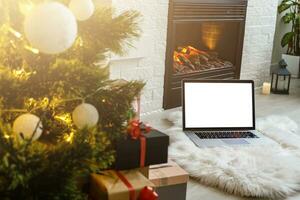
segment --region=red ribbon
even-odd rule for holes
[[[145,186],[141,191],[139,195],[138,200],[158,200],[158,195],[154,190],[152,187]],[[136,194],[134,187],[132,185],[122,173],[118,171],[116,171],[117,176],[119,177],[121,181],[125,184],[128,189],[129,193],[130,200],[135,200]]]
[[[135,200],[135,190],[134,188],[124,175],[118,171],[116,171],[117,176],[119,177],[121,181],[125,184],[129,191],[130,200]]]
[[[146,138],[143,136],[141,136],[140,139],[140,167],[144,167],[145,165],[146,149]]]
[[[128,132],[132,139],[137,140],[135,139],[139,139],[140,141],[140,167],[144,167],[145,166],[146,148],[146,139],[143,133],[148,133],[151,131],[151,127],[147,124],[144,125],[143,123],[138,120],[133,120],[129,123]]]
[[[130,138],[137,140],[135,139],[139,139],[142,135],[142,133],[149,133],[151,131],[151,127],[147,124],[143,124],[143,123],[136,119],[129,122],[128,130],[128,134],[132,137]]]

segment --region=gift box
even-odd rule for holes
[[[147,178],[149,177],[149,169],[150,169],[148,165],[147,167],[143,167],[139,168],[139,170],[141,173],[142,174]]]
[[[90,186],[89,199],[94,200],[142,200],[142,196],[148,195],[149,196],[147,192],[152,192],[153,198],[147,198],[155,200],[158,198],[157,194],[151,189],[154,188],[154,184],[141,174],[139,170],[117,171],[112,170],[108,170],[98,174],[91,174]],[[147,189],[150,188],[150,190]]]
[[[152,129],[147,134],[143,133],[140,138],[133,139],[129,136],[126,140],[119,141],[116,146],[116,156],[115,169],[120,170],[124,170],[138,168],[156,164],[166,163],[168,160],[168,154],[169,136],[157,130]]]
[[[155,185],[157,194],[159,195],[159,200],[184,200],[186,199],[186,195],[187,183],[189,179],[189,176],[187,172],[180,167],[174,162],[170,160],[167,164],[157,165],[150,166],[149,173],[149,180]]]

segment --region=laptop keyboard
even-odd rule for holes
[[[231,132],[233,131],[227,132],[221,132],[217,131],[219,132],[195,132],[196,135],[201,139],[218,139],[235,138],[258,138],[258,136],[257,136],[251,132],[247,131],[237,131]]]

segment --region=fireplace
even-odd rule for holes
[[[240,73],[244,34],[246,12],[247,4],[247,0],[171,0],[169,8],[168,35],[167,42],[166,61],[164,95],[164,108],[167,109],[179,106],[181,105],[181,80],[186,79],[240,79]]]

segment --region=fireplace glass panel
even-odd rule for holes
[[[200,22],[183,22],[175,24],[174,38],[173,71],[173,75],[178,75],[190,73],[206,71],[224,68],[230,68],[234,69],[236,65],[237,52],[240,30],[240,21],[202,21]]]

